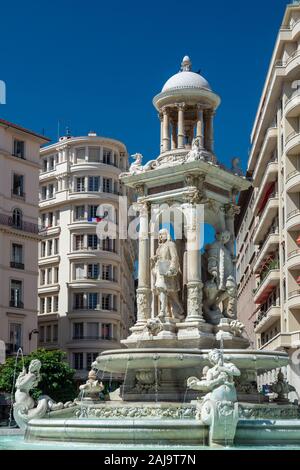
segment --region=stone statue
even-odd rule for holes
[[[184,313],[182,305],[179,299],[178,293],[180,289],[180,281],[179,283],[180,269],[179,260],[175,243],[173,242],[167,229],[161,229],[159,232],[158,247],[155,255],[151,260],[154,277],[154,293],[158,295],[160,305],[158,317],[163,321],[167,316],[181,321],[184,317]]]
[[[198,391],[208,392],[203,398],[199,405],[200,409],[196,416],[205,424],[209,425],[209,445],[219,444],[223,445],[233,443],[239,417],[238,410],[237,394],[234,382],[234,377],[239,377],[241,374],[239,369],[231,362],[224,360],[222,351],[215,349],[208,353],[208,358],[213,367],[209,368],[200,380],[196,377],[190,377],[187,381],[187,387]]]
[[[41,379],[40,373],[41,363],[38,359],[35,359],[30,362],[27,373],[25,366],[19,375],[16,381],[15,404],[14,402],[13,412],[14,418],[19,427],[23,430],[25,430],[28,422],[32,419],[37,418],[41,418],[45,415],[47,411],[55,411],[64,408],[64,403],[55,403],[50,397],[44,396],[40,397],[36,407],[34,399],[30,395],[30,390],[36,388]],[[73,402],[68,402],[68,406],[72,403],[73,406]]]
[[[233,157],[231,161],[231,170],[234,174],[239,176],[243,176],[243,172],[240,166],[240,158],[236,157]]]
[[[234,266],[232,256],[230,251],[226,246],[230,239],[230,232],[226,230],[216,234],[216,239],[214,243],[210,244],[205,247],[206,270],[205,274],[208,278],[204,285],[204,294],[203,309],[205,318],[209,323],[218,324],[221,317],[227,317],[232,319],[236,319],[236,309],[237,287],[234,274]],[[222,312],[219,305],[222,304]]]
[[[271,392],[277,394],[277,396],[274,401],[281,402],[285,402],[287,401],[287,397],[290,392],[296,391],[296,390],[293,386],[288,383],[284,376],[284,375],[281,370],[279,370],[276,382],[271,384],[269,388]]]
[[[146,171],[154,168],[157,164],[156,160],[152,160],[148,161],[145,165],[142,165],[142,163],[143,155],[140,153],[136,153],[130,156],[135,160],[130,166],[128,172],[124,172],[119,175],[119,177],[134,175],[136,175],[142,173]]]
[[[204,160],[204,157],[201,151],[203,149],[201,146],[201,141],[199,137],[193,139],[191,149],[187,155],[187,158],[186,162],[190,162],[198,160]]]
[[[93,400],[99,400],[99,393],[103,391],[105,387],[102,383],[97,380],[97,374],[95,370],[91,368],[88,375],[88,379],[85,384],[79,385],[79,389],[82,393],[82,399]]]

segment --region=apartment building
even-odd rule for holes
[[[253,178],[253,188],[241,197],[240,204],[244,207],[237,222],[237,273],[239,285],[238,300],[238,315],[242,321],[246,316],[248,330],[253,328],[257,347],[263,351],[274,350],[287,350],[292,360],[287,375],[289,382],[300,389],[300,368],[294,353],[300,346],[300,60],[300,4],[297,2],[287,6],[277,39],[256,116],[251,137],[251,149],[248,164],[248,174]],[[268,381],[270,377],[265,376],[261,380]],[[246,305],[250,306],[246,314]]]
[[[134,263],[136,255],[134,243],[130,240],[107,238],[100,239],[96,232],[97,223],[105,217],[114,222],[119,228],[119,196],[126,195],[126,189],[119,184],[119,174],[128,169],[128,155],[125,145],[117,140],[100,137],[92,132],[83,137],[63,137],[57,142],[41,149],[40,195],[40,220],[42,238],[40,243],[39,260],[39,345],[48,348],[60,348],[67,352],[69,362],[77,371],[77,378],[85,378],[92,363],[102,350],[120,348],[120,340],[128,335],[129,328],[134,322]]]
[[[6,343],[6,355],[14,355],[20,347],[25,355],[37,348],[37,299],[38,277],[38,244],[39,240],[38,219],[39,156],[40,146],[50,140],[48,138],[0,118],[0,262],[0,339]]]

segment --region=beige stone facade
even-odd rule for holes
[[[287,350],[292,359],[288,372],[288,380],[298,388],[300,383],[300,368],[293,354],[300,346],[300,175],[300,67],[299,63],[300,51],[300,4],[287,5],[281,28],[278,35],[251,136],[252,146],[248,163],[248,174],[253,178],[253,189],[241,198],[243,209],[237,225],[237,276],[239,284],[238,313],[240,319],[248,321],[248,330],[252,330],[255,335],[257,348],[264,350]],[[246,314],[245,305],[250,305]],[[266,376],[262,379],[266,381],[271,378]]]
[[[6,345],[6,355],[14,355],[21,346],[25,355],[37,348],[37,318],[38,242],[39,238],[38,227],[38,196],[39,174],[39,156],[40,146],[49,141],[46,138],[12,123],[0,119],[0,248],[0,338]]]
[[[119,182],[119,174],[128,168],[128,156],[126,148],[121,142],[97,136],[94,132],[84,137],[62,137],[60,141],[42,149],[41,154],[40,195],[40,223],[43,228],[39,254],[39,345],[48,348],[60,348],[67,352],[69,362],[77,371],[77,378],[85,377],[92,363],[102,350],[120,348],[120,340],[127,337],[129,327],[134,323],[134,273],[135,247],[131,240],[108,239],[100,240],[96,234],[97,217],[110,213],[118,228],[119,208],[119,197],[126,194],[125,189]]]

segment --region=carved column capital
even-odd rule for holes
[[[240,207],[234,204],[225,204],[224,206],[224,210],[226,217],[234,218],[234,217],[240,213]]]
[[[186,104],[185,102],[180,102],[182,103],[175,103],[175,107],[176,106],[178,110],[182,110],[183,112],[184,108],[185,110]]]

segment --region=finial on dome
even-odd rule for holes
[[[191,71],[192,64],[190,59],[189,56],[184,56],[184,57],[181,64],[181,71]]]

